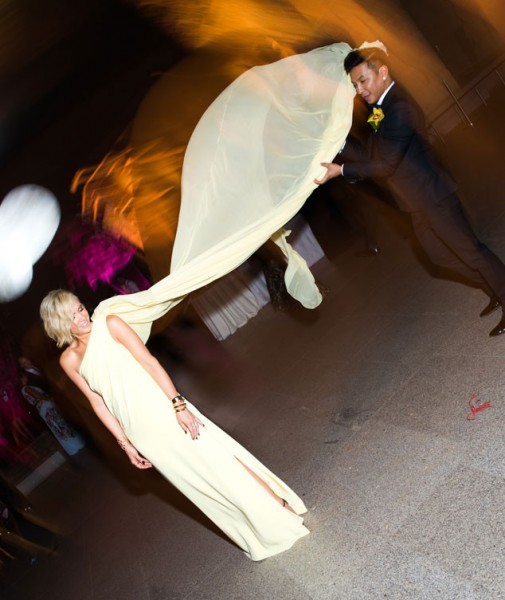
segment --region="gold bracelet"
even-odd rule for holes
[[[186,402],[186,398],[183,395],[179,394],[177,395],[171,399],[171,400],[174,405],[178,402]]]
[[[130,443],[128,439],[126,438],[118,438],[117,441],[120,447],[123,451],[126,451],[126,446]]]
[[[175,411],[177,413],[184,411],[187,409],[186,405],[184,405],[184,406],[176,408]]]

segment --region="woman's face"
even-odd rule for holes
[[[70,332],[75,337],[79,337],[90,332],[91,330],[91,322],[89,318],[89,315],[86,309],[78,299],[76,299],[73,304],[72,310]]]

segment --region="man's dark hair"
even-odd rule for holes
[[[382,65],[388,65],[387,56],[383,51],[377,48],[369,48],[371,49],[355,50],[348,53],[344,60],[344,68],[347,74],[349,74],[351,70],[363,63],[366,62],[370,68],[377,72]]]

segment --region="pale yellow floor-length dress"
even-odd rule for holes
[[[190,499],[253,560],[260,560],[288,549],[295,541],[308,533],[300,516],[307,510],[299,497],[239,444],[195,410],[206,425],[197,441],[191,440],[177,424],[171,403],[130,353],[110,336],[106,323],[106,314],[116,314],[134,328],[145,344],[153,322],[179,303],[186,295],[216,280],[239,266],[270,237],[280,246],[288,261],[284,279],[289,293],[307,308],[316,308],[323,298],[304,260],[289,245],[283,227],[298,211],[316,186],[313,180],[325,174],[321,162],[330,162],[344,143],[351,125],[354,89],[342,65],[351,47],[342,42],[250,69],[225,89],[206,111],[194,131],[185,153],[181,189],[181,206],[169,275],[147,290],[103,301],[94,312],[91,338],[80,371],[92,389],[99,393],[134,445],[168,479]],[[260,476],[277,494],[288,501],[297,514],[290,513],[271,497],[242,466],[239,460]]]
[[[111,412],[117,418],[131,442],[165,477],[197,506],[241,548],[250,559],[257,561],[287,550],[300,538],[310,533],[299,515],[307,512],[304,503],[292,490],[243,447],[188,403],[189,407],[205,424],[198,439],[193,441],[179,426],[171,403],[156,382],[124,346],[113,339],[107,326],[105,314],[94,316],[92,332],[80,371],[92,390],[100,394]],[[239,460],[264,480],[276,494],[285,499],[295,511],[296,515],[284,508],[261,487],[239,462]]]

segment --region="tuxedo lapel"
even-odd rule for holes
[[[384,121],[380,123],[376,131],[374,131],[373,127],[370,127],[371,131],[368,140],[368,145],[369,151],[372,155],[374,146],[378,136],[380,137],[386,123],[388,114],[392,108],[397,96],[397,90],[398,86],[396,83],[388,92],[380,105],[376,104],[369,106],[371,114],[374,108],[380,109],[384,115]]]
[[[381,107],[384,111],[393,103],[398,96],[399,92],[401,95],[400,88],[397,82],[390,89],[383,100]]]

